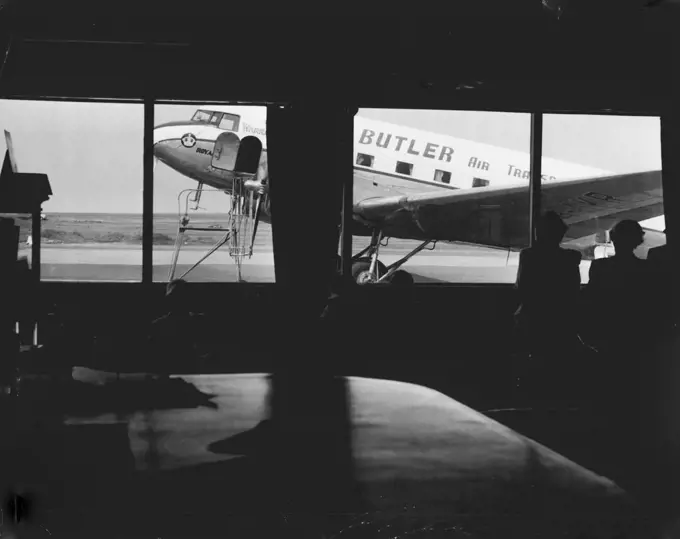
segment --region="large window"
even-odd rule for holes
[[[426,240],[439,240],[433,249],[422,250],[402,266],[418,283],[437,282],[460,283],[513,283],[516,278],[519,250],[529,243],[529,221],[530,115],[491,112],[361,109],[355,118],[355,156],[370,154],[373,158],[371,175],[357,167],[354,180],[355,212],[365,226],[364,236],[354,235],[353,254],[357,255],[369,245],[371,231],[380,231],[384,236],[378,259],[386,268],[415,249]],[[353,273],[370,270],[365,254],[353,264]],[[395,194],[409,197],[395,208]],[[476,186],[498,187],[478,194]],[[361,216],[363,199],[367,201],[365,215]],[[383,208],[380,203],[381,196],[387,200]]]
[[[41,272],[43,280],[141,281],[142,272],[143,104],[125,104],[7,100],[0,100],[0,128],[10,131],[19,172],[46,173],[49,177],[53,194],[43,206],[44,217],[41,241]],[[34,240],[29,220],[20,222],[22,232],[19,255],[31,259],[31,244]],[[0,137],[0,151],[5,154],[5,138]]]
[[[252,256],[246,255],[241,260],[240,275],[236,248],[249,250],[254,230],[254,206],[241,211],[246,218],[239,221],[239,243],[228,240],[201,262],[202,258],[224,239],[235,221],[231,220],[233,184],[228,157],[229,141],[248,136],[257,136],[262,141],[264,150],[257,178],[262,179],[266,173],[266,107],[159,104],[155,106],[154,150],[156,161],[154,169],[153,264],[153,280],[160,281],[183,277],[191,281],[236,282],[240,279],[249,282],[274,282],[274,269],[271,228],[266,197],[260,200],[260,217],[254,237]],[[190,122],[199,119],[222,118],[218,126]]]
[[[580,250],[583,256],[581,266],[582,282],[587,283],[591,259],[614,255],[614,251],[607,232],[620,220],[631,219],[639,222],[645,230],[645,241],[636,251],[637,257],[646,258],[648,249],[665,243],[663,207],[662,203],[660,121],[658,117],[546,114],[543,120],[542,191],[542,210],[553,210],[558,212],[570,227],[562,247]]]

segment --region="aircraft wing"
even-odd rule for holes
[[[378,226],[386,236],[424,240],[429,239],[474,243],[505,248],[521,248],[528,245],[530,201],[528,184],[514,186],[461,189],[443,188],[416,194],[405,192],[361,199],[354,206],[355,220],[366,225]],[[661,215],[663,211],[661,170],[542,184],[542,208],[557,211],[570,227],[566,240],[584,237],[609,228],[622,219],[641,221]],[[355,191],[366,191],[368,186],[361,184],[369,180],[355,173]]]

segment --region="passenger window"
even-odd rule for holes
[[[440,170],[435,170],[434,181],[437,182],[446,184],[450,184],[451,176],[451,172]]]
[[[211,124],[218,125],[222,115],[221,113],[214,113],[211,118],[210,121]]]
[[[357,156],[356,165],[361,166],[369,167],[373,167],[374,158],[375,157],[370,155],[359,153]]]
[[[399,162],[398,160],[396,167],[396,173],[401,174],[408,175],[412,175],[413,164],[404,162]]]
[[[489,180],[478,178],[473,178],[472,186],[473,188],[480,187],[485,187],[489,185]]]

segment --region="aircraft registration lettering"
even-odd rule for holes
[[[421,155],[426,158],[441,161],[450,162],[454,153],[454,149],[446,146],[441,146],[438,144],[426,142],[424,150],[415,149],[419,142],[415,139],[409,139],[408,137],[400,136],[382,132],[377,133],[369,129],[364,129],[359,138],[358,143],[365,145],[374,145],[380,148],[389,149],[391,141],[395,141],[392,150],[397,152],[404,151],[409,154],[418,156]]]
[[[530,179],[531,175],[529,170],[525,169],[521,169],[509,163],[507,175],[519,178],[526,179]],[[550,176],[542,173],[541,178],[542,181],[552,181],[556,180],[556,176]]]
[[[434,152],[439,145],[431,143],[427,143],[426,146],[424,153],[423,151],[423,156],[431,159],[435,159],[435,157]]]
[[[470,158],[468,163],[468,167],[473,168],[475,168],[487,171],[489,170],[489,163],[474,156]]]
[[[571,216],[578,213],[581,209],[587,206],[593,206],[594,204],[581,197],[576,197],[578,198],[566,200],[560,205],[560,209],[559,214],[566,216]]]
[[[406,137],[396,136],[395,138],[398,140],[396,149],[394,150],[399,152],[404,141],[408,140],[407,139]]]
[[[588,192],[574,198],[565,200],[560,205],[565,215],[572,215],[576,213],[581,209],[585,207],[619,208],[624,208],[624,200],[607,194],[594,192]]]
[[[616,197],[602,193],[592,192],[587,192],[582,196],[587,197],[594,198],[598,200],[609,201],[616,201],[617,199]]]
[[[244,132],[264,136],[266,136],[266,129],[257,127],[254,127],[244,122],[243,127]]]

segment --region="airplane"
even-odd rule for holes
[[[530,197],[529,193],[530,153],[522,152],[356,116],[354,122],[354,178],[353,235],[370,237],[368,246],[352,257],[352,277],[360,284],[387,282],[408,260],[431,244],[441,241],[517,250],[529,244]],[[663,216],[661,170],[621,174],[543,156],[541,180],[541,208],[557,211],[569,226],[563,245],[580,250],[585,258],[591,260],[607,252],[600,247],[610,244],[606,232],[620,219],[633,219],[640,222]],[[161,124],[154,128],[154,154],[157,159],[190,179],[226,191],[232,188],[234,173],[225,169],[223,161],[234,162],[224,144],[228,137],[257,138],[262,144],[262,158],[250,186],[267,198],[266,109],[243,106],[225,110],[199,109],[190,120]],[[379,261],[379,251],[383,240],[389,237],[420,241],[419,245],[404,257],[388,267]],[[646,242],[654,246],[665,243],[665,233],[647,228]],[[269,201],[263,205],[262,221],[271,222]]]

